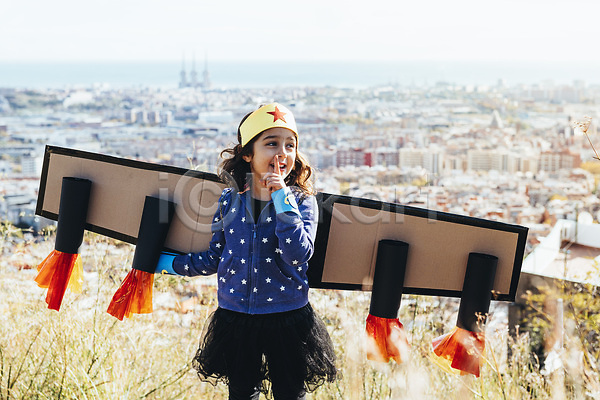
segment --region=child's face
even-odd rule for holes
[[[250,163],[251,170],[253,173],[253,180],[255,184],[259,182],[266,173],[272,173],[279,172],[283,178],[287,177],[294,167],[296,156],[296,135],[288,129],[276,127],[262,132],[253,144],[252,154],[243,156],[244,160]],[[276,155],[278,162],[275,166],[275,159]]]

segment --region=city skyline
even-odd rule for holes
[[[93,4],[67,0],[59,0],[50,3],[37,0],[24,2],[7,2],[0,6],[0,45],[0,63],[23,62],[148,61],[180,61],[184,51],[190,59],[194,53],[200,61],[207,53],[211,61],[307,61],[382,60],[391,61],[434,60],[538,62],[569,61],[576,63],[600,63],[600,54],[594,46],[600,29],[588,15],[595,15],[600,5],[585,0],[548,2],[513,0],[495,4],[466,0],[451,3],[431,0],[411,3],[386,1],[373,4],[355,4],[334,0],[325,3],[312,0],[300,3],[236,2],[206,2],[177,1],[169,3],[132,1],[124,2],[111,1]]]

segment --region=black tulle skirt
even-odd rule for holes
[[[288,388],[298,387],[300,392],[310,392],[326,382],[332,382],[336,379],[335,355],[332,341],[323,322],[315,313],[309,303],[301,309],[280,313],[253,315],[235,312],[219,308],[207,320],[198,351],[193,361],[193,366],[197,371],[200,379],[216,384],[220,381],[233,386],[248,382],[267,395],[271,388],[275,391],[277,386]]]

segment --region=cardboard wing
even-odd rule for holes
[[[469,254],[473,252],[489,254],[499,258],[493,289],[495,300],[514,300],[526,243],[527,227],[360,198],[319,193],[317,199],[320,205],[320,216],[314,255],[309,264],[309,282],[311,287],[331,289],[371,290],[379,240],[387,239],[405,241],[409,246],[403,293],[460,297]],[[67,176],[88,179],[93,182],[85,229],[130,243],[136,244],[145,196],[152,196],[176,202],[175,215],[165,243],[165,249],[182,253],[196,252],[207,249],[211,236],[210,228],[220,194],[225,186],[215,174],[156,164],[66,148],[46,146],[36,214],[57,221],[62,178]]]

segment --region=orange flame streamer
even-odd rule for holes
[[[132,269],[127,275],[119,288],[113,297],[109,306],[107,312],[121,321],[124,317],[130,318],[132,314],[139,314],[152,313],[152,294],[154,278],[154,274],[135,269]]]
[[[34,278],[39,287],[48,289],[46,300],[49,309],[59,310],[67,287],[74,293],[81,293],[83,271],[81,258],[78,253],[73,254],[65,253],[54,250],[37,266],[38,275]]]
[[[387,362],[392,359],[398,363],[402,363],[402,355],[406,355],[409,347],[408,341],[401,322],[397,319],[380,318],[369,314],[366,323],[366,331],[371,343],[367,348],[367,356],[368,360]]]
[[[438,356],[431,359],[441,367],[449,372],[458,373],[465,375],[469,373],[479,377],[480,373],[480,367],[483,361],[483,355],[485,348],[485,334],[468,331],[459,327],[455,327],[450,333],[441,336],[433,340],[434,353]]]

